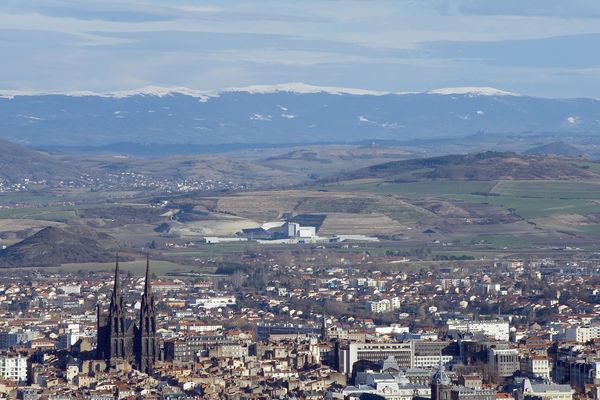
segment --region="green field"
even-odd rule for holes
[[[96,191],[66,190],[62,192],[53,193],[21,192],[0,193],[0,205],[7,205],[20,203],[34,206],[37,205],[51,205],[49,204],[68,201],[77,202],[86,202],[91,201],[97,203],[100,201],[114,199],[131,197],[138,192],[130,191],[98,192]]]
[[[0,209],[0,219],[32,219],[61,222],[76,218],[76,211],[88,208],[94,208],[109,207],[112,205],[105,203],[101,203],[99,204],[85,204],[62,206],[38,207],[16,208]]]
[[[409,197],[435,196],[453,194],[488,193],[496,184],[495,181],[429,181],[425,182],[403,182],[399,183],[381,182],[338,183],[325,186],[325,189],[332,191],[355,192],[363,192],[385,194],[396,194]]]
[[[499,181],[490,192],[502,195],[518,197],[552,198],[565,199],[600,199],[600,183],[594,182],[546,181]]]
[[[34,207],[30,208],[0,209],[0,219],[32,219],[62,222],[75,218],[76,214],[74,207]]]
[[[460,243],[466,245],[472,245],[479,246],[483,248],[500,249],[509,248],[513,249],[524,248],[529,248],[533,244],[520,237],[505,234],[487,235],[482,234],[477,236],[462,237],[458,238]]]
[[[409,198],[434,196],[442,198],[460,200],[468,203],[483,204],[489,204],[509,209],[514,209],[517,214],[525,219],[533,219],[562,214],[577,214],[600,213],[600,182],[542,181],[492,181],[488,182],[476,181],[438,181],[403,183],[375,182],[355,182],[349,181],[326,186],[327,190],[335,191],[372,193],[381,194],[395,194]]]
[[[600,173],[600,164],[599,162],[581,161],[572,161],[572,163],[578,166],[588,170],[592,172],[599,173]]]
[[[53,202],[64,201],[60,197],[50,194],[43,194],[28,192],[11,192],[9,193],[4,193],[0,194],[0,204],[6,204],[25,203],[34,205],[35,204],[48,204]]]
[[[485,203],[494,205],[508,209],[514,209],[517,214],[525,219],[533,219],[565,214],[575,214],[600,213],[600,204],[591,200],[573,199],[543,198],[538,198],[507,196],[452,195],[447,197],[461,200],[472,203]]]
[[[600,224],[590,224],[588,225],[582,225],[578,226],[578,229],[582,231],[593,235],[597,235],[600,236]]]
[[[179,256],[200,257],[213,257],[231,253],[242,253],[247,250],[252,250],[257,248],[261,245],[255,242],[250,242],[244,241],[242,242],[207,244],[199,244],[194,250],[188,251],[175,251],[169,252],[169,255]],[[268,247],[268,245],[262,245],[262,248]]]
[[[464,256],[469,256],[473,257],[477,260],[484,259],[493,259],[497,258],[502,254],[491,250],[469,251],[455,250],[457,251],[435,251],[431,254],[436,255],[442,255],[459,257]],[[496,250],[495,247],[493,250]]]
[[[109,272],[114,271],[115,265],[113,261],[109,263],[79,263],[67,264],[57,267],[44,267],[43,271],[51,273],[59,273],[61,272],[72,273],[80,271],[103,272]],[[205,272],[200,268],[192,266],[187,266],[165,261],[151,261],[151,272],[159,276],[164,275],[169,272]],[[145,260],[140,261],[124,262],[120,262],[119,266],[122,271],[131,271],[134,275],[143,276],[145,272],[146,264]],[[14,268],[7,268],[0,271],[10,271]],[[17,269],[22,270],[22,268]]]
[[[300,213],[304,212],[309,213],[341,213],[362,214],[378,213],[386,215],[392,219],[406,223],[415,222],[429,216],[429,213],[418,207],[414,206],[396,198],[389,198],[382,196],[365,197],[357,196],[358,197],[336,198],[332,199],[322,198],[310,198],[304,201],[297,207],[295,211]]]

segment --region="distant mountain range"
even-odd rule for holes
[[[600,133],[600,101],[592,99],[549,99],[523,96],[491,88],[451,88],[419,93],[395,93],[293,84],[270,86],[253,86],[213,92],[204,92],[181,88],[161,88],[151,87],[138,90],[105,94],[86,92],[64,93],[37,93],[0,91],[0,136],[29,145],[100,146],[116,142],[223,145],[258,143],[278,144],[303,143],[345,143],[366,140],[402,140],[463,137],[477,133],[534,135],[579,134],[594,135]]]

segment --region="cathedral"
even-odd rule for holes
[[[155,361],[157,361],[159,353],[159,343],[156,333],[156,316],[154,299],[149,271],[149,258],[147,260],[144,291],[142,296],[139,322],[137,324],[131,319],[127,317],[120,285],[118,259],[116,260],[114,285],[108,312],[101,310],[99,305],[97,311],[97,358],[105,360],[112,366],[118,361],[126,360],[136,369],[145,373],[152,373]]]

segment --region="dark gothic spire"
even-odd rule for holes
[[[142,296],[141,303],[141,316],[143,317],[146,312],[154,313],[154,300],[152,292],[152,288],[150,271],[149,266],[149,254],[147,254],[147,261],[145,277],[144,291]]]
[[[113,296],[116,297],[120,294],[119,272],[119,257],[117,252],[116,257],[115,276],[114,281]]]
[[[149,267],[149,255],[147,252],[147,263],[146,267],[145,280],[144,297],[148,297],[151,296],[151,285]]]
[[[147,253],[147,260],[144,290],[141,302],[139,329],[137,344],[138,351],[136,356],[137,362],[137,368],[141,371],[147,373],[152,373],[154,364],[158,358],[159,348],[159,343],[156,334],[156,319],[154,299],[152,292],[152,287],[149,266],[149,256]]]

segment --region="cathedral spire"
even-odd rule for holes
[[[107,343],[102,344],[106,347],[102,352],[111,362],[116,359],[129,359],[132,347],[133,332],[126,317],[125,305],[120,285],[120,273],[118,253],[116,255],[115,269],[114,286],[109,309],[108,317],[104,327],[104,334],[108,334]]]
[[[113,297],[117,297],[120,293],[119,273],[119,256],[117,251],[116,256],[115,276],[114,280]]]
[[[147,252],[147,260],[145,276],[145,280],[144,297],[147,297],[151,295],[151,283],[150,278],[151,280],[149,269],[149,255]]]
[[[136,356],[137,368],[141,371],[147,373],[152,373],[154,364],[158,357],[160,345],[156,333],[156,313],[154,299],[152,292],[151,276],[149,266],[149,254],[147,254],[147,258],[144,293],[142,295],[138,336],[136,340],[137,346],[137,352]]]

